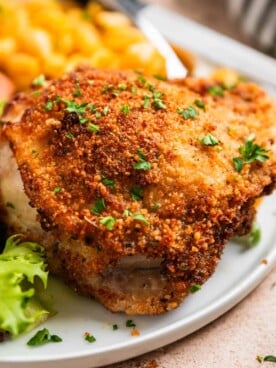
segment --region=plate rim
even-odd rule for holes
[[[103,363],[99,365],[90,365],[90,367],[100,367],[107,364],[113,364],[133,357],[132,349],[139,348],[145,344],[150,343],[146,349],[144,348],[135,355],[144,354],[183,338],[188,335],[194,332],[218,318],[228,311],[237,304],[255,289],[264,279],[274,267],[276,264],[276,242],[273,242],[263,257],[267,260],[267,264],[261,263],[238,284],[223,294],[214,302],[208,306],[192,315],[188,323],[182,320],[174,322],[169,326],[158,328],[157,330],[147,333],[143,338],[142,334],[138,340],[128,340],[105,347],[100,347],[95,351],[86,351],[79,353],[74,353],[69,356],[64,354],[59,356],[49,357],[45,360],[45,356],[33,358],[26,356],[24,360],[19,356],[14,359],[0,358],[0,368],[3,363],[17,364],[20,363],[26,364],[49,363],[68,362],[81,359],[98,359],[107,354],[111,354],[120,351],[120,358],[114,360],[114,355],[112,359],[108,359]],[[185,332],[181,331],[185,326]]]

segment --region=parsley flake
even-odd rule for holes
[[[102,111],[104,116],[107,116],[109,112],[109,106],[105,106],[103,109],[103,111]]]
[[[83,96],[82,92],[80,90],[80,86],[79,82],[76,82],[75,85],[75,92],[73,94],[74,97],[79,97]]]
[[[264,357],[264,361],[272,362],[276,363],[276,356],[269,355]]]
[[[263,148],[259,145],[254,143],[255,137],[252,133],[247,139],[244,145],[239,148],[239,151],[241,155],[241,157],[237,157],[233,159],[234,166],[236,171],[239,172],[242,170],[243,166],[244,163],[249,164],[255,161],[258,161],[262,163],[269,159],[269,157],[266,153],[270,151]]]
[[[130,211],[126,209],[125,209],[123,213],[123,217],[127,217],[132,216],[132,215],[131,211]]]
[[[85,332],[84,339],[90,343],[92,343],[96,341],[96,338],[94,336],[89,334],[90,333],[86,333]]]
[[[194,102],[195,105],[200,108],[204,110],[205,112],[205,105],[203,101],[196,99]]]
[[[45,105],[42,106],[43,109],[49,111],[51,111],[52,110],[54,106],[54,102],[50,100],[48,100]]]
[[[137,88],[134,86],[132,86],[131,89],[131,93],[136,94],[137,94]]]
[[[73,137],[75,136],[71,133],[67,133],[66,136],[66,138],[71,139],[75,138]]]
[[[63,339],[56,335],[51,335],[48,329],[44,328],[44,329],[38,331],[27,343],[27,345],[32,346],[38,346],[43,345],[50,342],[61,342],[62,340]]]
[[[109,187],[113,189],[115,188],[115,183],[114,181],[104,177],[103,178],[102,176],[101,181],[106,187]]]
[[[85,112],[86,107],[88,104],[87,102],[80,104],[79,104],[74,101],[64,101],[65,105],[66,103],[66,107],[65,111],[71,113],[76,113],[78,115],[83,115]]]
[[[255,137],[252,133],[247,139],[245,143],[245,145],[240,147],[239,151],[245,163],[251,163],[254,161],[264,162],[269,159],[269,156],[265,154],[269,151],[254,143]]]
[[[91,213],[93,213],[93,214],[98,216],[104,211],[106,207],[105,203],[104,198],[99,198],[95,203],[92,209],[91,208]]]
[[[211,94],[209,95],[216,96],[223,96],[224,94],[223,88],[220,86],[213,86],[209,88],[208,91]]]
[[[128,115],[130,111],[130,107],[127,105],[123,105],[120,109],[121,113],[122,112],[126,115]]]
[[[145,77],[141,75],[140,74],[137,78],[137,81],[144,86],[145,85],[147,81]]]
[[[242,158],[238,157],[236,157],[232,159],[234,166],[235,170],[238,172],[240,172],[242,170],[243,166],[243,162]]]
[[[144,108],[148,108],[150,104],[150,102],[151,96],[147,95],[145,95],[143,99],[143,106]]]
[[[132,199],[136,201],[144,199],[143,198],[143,189],[138,187],[133,187],[131,190],[131,195]]]
[[[189,288],[189,291],[190,293],[194,293],[201,289],[201,285],[199,284],[194,284]]]
[[[124,90],[128,89],[127,88],[126,84],[121,83],[121,84],[118,85],[118,88],[123,91]]]
[[[116,218],[115,218],[111,216],[106,216],[108,217],[105,217],[100,220],[100,224],[104,225],[105,226],[107,230],[112,230],[116,222]]]
[[[220,142],[220,140],[215,137],[211,134],[208,134],[208,135],[201,137],[198,138],[198,139],[202,145],[211,146],[215,146],[219,144]]]
[[[134,166],[134,168],[138,170],[142,170],[147,171],[151,169],[151,164],[149,162],[145,161],[141,161],[137,162]]]
[[[90,132],[95,132],[95,133],[100,131],[100,130],[99,126],[92,123],[89,123],[87,127],[87,130]]]
[[[132,321],[134,320],[127,320],[125,325],[127,326],[125,327],[131,328],[135,328],[136,326],[136,324]]]
[[[144,223],[148,225],[150,225],[150,223],[144,216],[144,215],[137,213],[138,214],[133,214],[132,217],[133,219]]]
[[[40,75],[33,80],[32,83],[33,86],[37,86],[41,87],[45,85],[46,80],[44,75],[42,74]]]
[[[157,203],[155,203],[152,207],[152,211],[157,211],[160,207],[161,206]]]
[[[53,191],[55,195],[61,192],[62,188],[58,186],[56,187],[55,187]]]
[[[177,110],[178,114],[184,118],[185,120],[190,119],[195,119],[199,114],[199,113],[193,106],[189,106],[189,107],[185,109],[177,108]]]
[[[134,168],[138,170],[144,170],[146,171],[151,169],[151,164],[147,161],[146,161],[144,153],[140,150],[138,150],[137,153],[140,159],[136,164],[135,162]]]
[[[97,111],[97,107],[94,105],[90,105],[89,108],[90,111],[95,113]]]
[[[112,327],[113,331],[120,329],[119,328],[117,324],[113,324]]]
[[[254,222],[250,231],[249,234],[239,237],[238,240],[239,242],[249,248],[251,248],[256,247],[259,243],[261,239],[261,229],[258,223],[256,222]]]

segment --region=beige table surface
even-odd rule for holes
[[[276,367],[275,363],[264,362],[260,365],[255,356],[276,355],[276,268],[248,297],[226,314],[207,326],[187,337],[175,343],[153,352],[126,362],[113,365],[108,368],[218,368],[239,368]],[[181,13],[242,41],[249,43],[224,15],[224,2],[220,0],[159,0],[151,2],[165,5],[169,8]]]

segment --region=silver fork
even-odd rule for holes
[[[163,36],[152,24],[141,11],[145,6],[138,0],[101,0],[100,2],[105,6],[112,9],[119,10],[127,14],[130,18],[152,43],[160,53],[165,59],[166,65],[166,70],[168,79],[185,78],[187,75],[187,69],[179,59],[169,44]]]

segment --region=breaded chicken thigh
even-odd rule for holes
[[[177,307],[193,286],[203,284],[214,271],[223,251],[224,245],[232,237],[250,232],[255,213],[255,200],[275,188],[276,171],[275,148],[276,130],[275,126],[276,110],[271,99],[255,85],[241,82],[230,90],[223,89],[213,81],[193,79],[171,83],[164,82],[132,72],[103,71],[82,67],[45,86],[38,94],[18,98],[7,108],[5,120],[10,121],[3,127],[1,157],[5,157],[0,166],[2,204],[14,203],[7,207],[4,217],[12,231],[19,231],[40,242],[46,249],[50,271],[60,276],[79,293],[94,297],[111,311],[123,311],[129,314],[158,314]],[[9,118],[16,108],[22,106],[23,117]],[[22,207],[13,197],[16,191],[24,198]],[[14,183],[20,181],[20,174],[24,185],[13,191]],[[14,170],[7,170],[12,160]],[[18,216],[24,217],[25,221],[19,221]],[[16,172],[16,164],[21,172]]]

